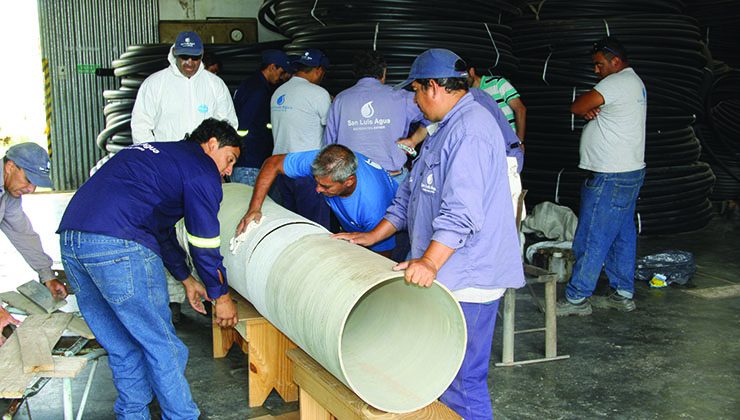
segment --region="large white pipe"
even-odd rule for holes
[[[434,401],[450,384],[461,365],[465,353],[466,329],[461,308],[449,291],[436,281],[429,289],[405,284],[402,273],[392,271],[394,262],[362,247],[331,238],[324,228],[277,205],[268,198],[263,206],[263,221],[251,231],[234,254],[229,250],[229,241],[246,209],[251,195],[251,187],[239,184],[224,184],[224,197],[219,215],[224,262],[231,287],[250,301],[262,315],[367,403],[383,411],[401,413],[419,409]]]

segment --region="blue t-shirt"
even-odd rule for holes
[[[354,192],[348,197],[323,197],[339,220],[343,229],[348,232],[369,232],[381,221],[394,197],[398,186],[382,167],[360,153],[355,153],[358,160],[358,166],[356,174],[357,184]],[[311,164],[318,154],[320,150],[314,150],[287,154],[283,164],[283,168],[285,175],[291,178],[312,177]],[[391,237],[369,248],[374,251],[385,251],[393,249],[395,245],[394,236]]]

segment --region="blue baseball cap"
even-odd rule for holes
[[[289,58],[287,54],[282,51],[274,49],[263,50],[261,54],[262,64],[274,64],[280,67],[287,72],[292,72],[292,65]]]
[[[417,79],[457,78],[467,78],[468,74],[465,62],[458,55],[451,51],[446,49],[429,49],[418,56],[412,65],[408,78],[404,81],[394,86],[394,89],[400,89],[410,84]]]
[[[298,59],[293,62],[296,63],[312,67],[321,67],[328,68],[329,64],[329,59],[321,50],[317,49],[307,49],[304,53],[299,56]]]
[[[48,153],[40,146],[34,143],[27,142],[15,145],[9,148],[6,153],[6,158],[13,161],[15,165],[24,170],[26,176],[31,183],[39,187],[50,188],[52,184],[50,176],[50,161]]]
[[[190,31],[185,31],[179,33],[176,39],[173,52],[175,56],[182,55],[198,56],[203,54],[203,45],[201,40],[197,33]]]

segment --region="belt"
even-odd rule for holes
[[[510,149],[514,149],[519,147],[519,146],[523,144],[521,141],[519,142],[513,143],[509,145]]]
[[[391,176],[395,176],[399,175],[403,173],[403,170],[400,170],[396,171],[387,171],[387,173]]]

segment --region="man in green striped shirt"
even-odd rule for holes
[[[469,69],[469,73],[473,80],[473,87],[477,87],[486,92],[494,98],[507,119],[510,125],[522,142],[524,141],[526,128],[526,108],[517,91],[506,78],[498,76],[481,76],[477,74],[476,67],[472,66]]]

